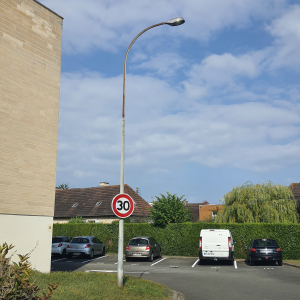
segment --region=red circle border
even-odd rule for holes
[[[134,209],[134,202],[132,198],[127,194],[117,194],[113,199],[111,205],[112,210],[117,217],[122,218],[126,218],[130,216],[133,213]],[[125,214],[121,214],[117,211],[114,210],[114,209],[116,202],[121,198],[125,198],[129,201],[131,206],[129,211]]]

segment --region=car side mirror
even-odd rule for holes
[[[233,238],[233,244],[237,243],[236,242],[235,238],[234,240]]]
[[[248,249],[248,246],[245,246],[245,249]]]

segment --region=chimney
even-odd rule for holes
[[[110,186],[109,185],[109,183],[107,182],[100,182],[100,187]]]

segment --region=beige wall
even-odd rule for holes
[[[86,218],[87,221],[95,221],[95,223],[104,223],[108,224],[113,222],[114,221],[119,221],[119,218],[115,217],[108,217],[104,218]],[[63,224],[68,223],[69,219],[59,218],[55,218],[53,221],[54,224]]]
[[[58,125],[61,58],[62,25],[63,19],[33,0],[0,0],[0,163],[1,167],[0,178],[0,223],[4,224],[3,217],[10,224],[14,223],[16,228],[22,231],[24,227],[23,216],[48,216],[46,223],[53,219],[54,212],[56,169]],[[29,248],[33,248],[35,224],[33,228],[27,227],[23,234],[30,243]],[[6,236],[1,225],[1,244]],[[18,249],[19,253],[24,253],[23,249]],[[20,214],[20,221],[15,217]],[[12,222],[6,219],[11,218]]]
[[[8,245],[12,244],[16,247],[9,251],[7,257],[16,251],[12,258],[12,261],[19,262],[18,254],[25,255],[34,249],[29,259],[30,262],[33,268],[43,272],[50,272],[51,258],[52,235],[53,225],[53,217],[45,216],[33,216],[11,215],[0,214],[0,235],[1,247],[3,242],[6,242]]]
[[[0,213],[53,216],[54,212],[56,167],[60,81],[62,25],[62,19],[33,0],[0,0],[0,104],[0,162],[1,166],[0,179]]]

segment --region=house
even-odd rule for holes
[[[101,183],[99,187],[83,188],[76,188],[61,190],[57,189],[55,195],[54,223],[67,223],[71,218],[78,217],[84,217],[88,223],[110,223],[120,219],[112,212],[111,203],[113,199],[120,191],[120,185],[114,185],[111,186],[106,183]],[[129,186],[125,183],[124,188],[124,193],[131,196],[135,203],[134,211],[130,218],[131,222],[133,222],[137,219],[142,218],[147,218],[149,215],[149,209],[151,207],[142,197]]]
[[[300,183],[292,183],[289,187],[293,194],[295,199],[299,204],[300,202]]]
[[[214,219],[218,211],[222,210],[224,207],[224,205],[217,205],[211,204],[213,205],[207,204],[203,204],[205,205],[199,205],[199,221],[208,221]]]
[[[204,205],[204,203],[186,203],[185,207],[186,209],[190,209],[192,214],[192,222],[198,222],[199,220],[199,207],[200,205]]]

